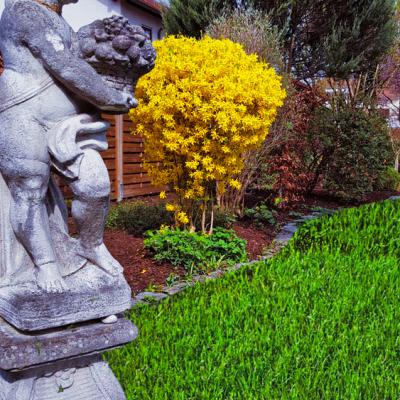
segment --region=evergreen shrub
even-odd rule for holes
[[[142,236],[146,231],[158,229],[163,225],[168,225],[173,223],[173,215],[165,209],[165,204],[150,205],[142,201],[131,201],[112,206],[109,213],[106,224],[106,228],[117,229],[122,229],[135,236]]]
[[[376,187],[377,190],[392,190],[396,191],[400,189],[400,174],[397,170],[392,167],[388,167],[380,173]]]
[[[345,201],[361,200],[366,193],[373,191],[378,183],[380,175],[393,163],[394,155],[391,147],[387,122],[373,110],[367,111],[361,108],[353,108],[343,102],[333,106],[332,108],[322,107],[317,111],[310,130],[310,137],[319,143],[318,153],[314,153],[313,157],[318,160],[319,171],[324,189],[331,193],[336,197]]]

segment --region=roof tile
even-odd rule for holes
[[[155,0],[136,0],[136,3],[141,4],[145,6],[149,7],[158,12],[160,12],[162,11],[162,7],[160,3],[159,3]]]

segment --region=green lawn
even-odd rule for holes
[[[385,202],[349,210],[308,223],[300,230],[287,248],[274,259],[226,276],[220,280],[196,286],[155,307],[146,306],[135,309],[130,316],[140,329],[140,337],[135,343],[109,354],[108,358],[115,373],[122,384],[129,400],[254,399],[400,399],[400,275],[398,263],[400,252],[400,202]]]

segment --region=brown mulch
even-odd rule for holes
[[[164,285],[167,279],[172,273],[179,276],[183,276],[185,271],[181,268],[176,268],[168,263],[159,263],[153,260],[144,247],[143,239],[135,237],[121,230],[106,230],[104,237],[104,241],[110,252],[124,267],[124,274],[134,293],[143,291],[151,286],[155,287],[159,287]]]
[[[139,238],[129,234],[121,230],[106,230],[104,237],[105,243],[111,253],[124,267],[124,274],[134,293],[143,291],[151,286],[156,289],[164,286],[168,277],[172,274],[182,277],[186,274],[183,268],[177,268],[166,262],[160,263],[154,260],[144,247],[143,238]],[[249,225],[243,224],[236,224],[234,228],[238,236],[247,241],[247,249],[250,260],[257,259],[262,253],[264,248],[268,246],[272,241],[274,237],[274,228],[257,229]]]
[[[247,252],[250,260],[255,260],[259,258],[263,253],[264,249],[271,244],[276,234],[276,228],[272,226],[267,226],[262,229],[257,229],[249,224],[239,223],[234,226],[235,233],[241,238],[247,240]]]

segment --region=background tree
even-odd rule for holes
[[[396,0],[302,0],[247,0],[240,3],[242,9],[253,6],[268,13],[274,26],[281,32],[286,70],[298,79],[314,79],[320,77],[333,77],[343,79],[352,75],[374,70],[384,54],[391,48],[396,32]],[[238,7],[236,0],[171,0],[171,4],[164,14],[164,22],[168,33],[200,37],[206,29],[223,10]]]
[[[395,156],[395,162],[394,167],[397,172],[399,170],[400,162],[400,137],[398,133],[400,125],[400,41],[398,37],[396,43],[391,52],[383,61],[380,65],[378,78],[380,82],[380,89],[378,94],[380,105],[390,110],[390,118],[391,126],[397,127],[397,129],[392,130],[390,137],[392,146]]]
[[[163,17],[163,21],[167,34],[177,35],[181,34],[185,36],[200,38],[207,28],[211,21],[218,17],[225,9],[233,7],[237,4],[235,0],[171,0],[169,7],[164,9]]]
[[[227,9],[208,26],[205,33],[216,39],[225,38],[242,45],[247,54],[256,54],[263,61],[274,67],[279,73],[283,73],[284,67],[280,37],[280,34],[277,27],[273,25],[268,14],[262,11],[252,7],[248,7],[245,9]]]
[[[312,79],[323,76],[332,77],[343,79],[351,75],[375,70],[377,64],[390,48],[396,33],[396,22],[395,15],[397,2],[393,0],[362,0],[358,1],[344,0],[304,0],[300,2],[295,0],[249,0],[252,4],[269,13],[274,25],[278,26],[282,34],[287,71],[292,72],[299,79]]]

